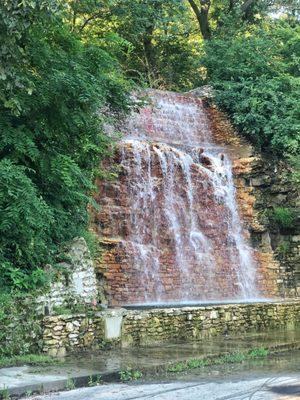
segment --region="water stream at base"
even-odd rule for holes
[[[124,287],[124,302],[131,303],[177,301],[200,301],[228,299],[238,299],[243,300],[257,298],[259,294],[256,285],[256,264],[253,257],[253,251],[247,242],[238,210],[232,172],[231,161],[222,148],[214,144],[208,120],[201,100],[195,98],[168,92],[148,91],[149,104],[131,115],[124,130],[124,137],[120,146],[123,178],[130,214],[127,223],[126,235],[122,236],[122,244],[128,257],[130,287]],[[142,289],[133,294],[134,286]]]

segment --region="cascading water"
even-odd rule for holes
[[[206,301],[230,299],[252,299],[258,297],[256,286],[256,264],[253,257],[253,251],[247,243],[237,207],[231,162],[224,150],[213,143],[213,139],[202,101],[195,98],[168,92],[148,91],[149,104],[130,116],[124,131],[124,138],[120,144],[121,188],[117,195],[108,184],[103,191],[105,199],[103,203],[104,214],[114,214],[109,220],[109,235],[118,239],[120,266],[117,270],[121,277],[122,284],[112,290],[112,294],[118,303],[130,303]],[[109,276],[111,283],[113,287],[113,276]]]

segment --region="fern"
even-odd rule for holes
[[[44,265],[50,262],[55,263],[55,258],[64,243],[86,230],[88,222],[87,206],[92,203],[90,195],[93,189],[93,178],[101,158],[110,153],[112,140],[103,133],[102,125],[106,116],[98,114],[101,108],[127,109],[127,93],[129,86],[123,77],[117,62],[108,52],[93,44],[82,43],[65,23],[63,5],[56,0],[44,1],[32,0],[24,7],[23,2],[0,2],[0,50],[1,56],[0,83],[0,278],[2,287],[29,290],[32,286],[42,284],[45,280],[41,272]]]

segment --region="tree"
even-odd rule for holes
[[[211,29],[209,21],[209,12],[211,5],[211,0],[199,0],[199,4],[197,4],[195,0],[188,0],[196,16],[203,39],[207,40],[211,38]]]
[[[277,0],[188,0],[189,3],[197,19],[202,37],[205,40],[210,39],[212,35],[212,32],[216,32],[224,23],[224,20],[230,18],[231,23],[235,25],[237,29],[242,22],[257,22],[264,16],[268,15],[272,11],[277,10],[288,10],[294,12],[299,8],[298,0],[283,1]]]
[[[129,77],[134,78],[140,85],[149,84],[156,87],[188,88],[192,86],[192,79],[197,77],[196,71],[199,66],[199,57],[197,60],[197,53],[200,47],[199,41],[194,40],[196,29],[194,22],[191,18],[189,7],[181,0],[138,0],[134,1],[128,0],[110,0],[98,1],[88,0],[82,1],[72,0],[69,21],[73,21],[74,30],[86,39],[100,42],[106,46],[106,39],[115,41],[115,47],[116,55],[121,62]]]
[[[299,66],[300,54],[300,24],[294,26],[280,20],[274,20],[260,26],[242,27],[229,35],[223,34],[206,43],[206,54],[203,61],[207,69],[209,82],[215,87],[216,101],[228,114],[241,133],[259,148],[285,158],[297,156],[300,152],[300,114],[298,105],[300,93],[300,70]]]
[[[90,197],[96,169],[102,156],[109,152],[112,140],[105,135],[102,126],[105,116],[100,110],[109,107],[117,111],[126,110],[127,106],[126,94],[129,87],[122,74],[119,64],[113,56],[94,43],[83,43],[65,22],[66,11],[58,1],[22,0],[8,0],[0,4],[0,51],[1,57],[0,106],[0,279],[3,286],[28,286],[36,270],[49,262],[53,262],[63,243],[85,231],[88,223],[87,205],[91,202]]]

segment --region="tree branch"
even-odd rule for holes
[[[246,0],[241,7],[242,14],[243,12],[244,14],[247,13],[248,9],[250,8],[253,3],[255,3],[256,0]]]
[[[98,11],[98,12],[92,15],[86,19],[79,29],[79,32],[82,32],[85,27],[93,20],[101,17],[103,13],[101,12],[103,11]]]
[[[210,0],[199,0],[200,2],[200,7],[198,7],[198,6],[194,0],[188,0],[197,18],[203,39],[210,39],[211,35],[209,22],[209,18]]]
[[[200,16],[200,10],[194,0],[188,0],[199,22]]]

